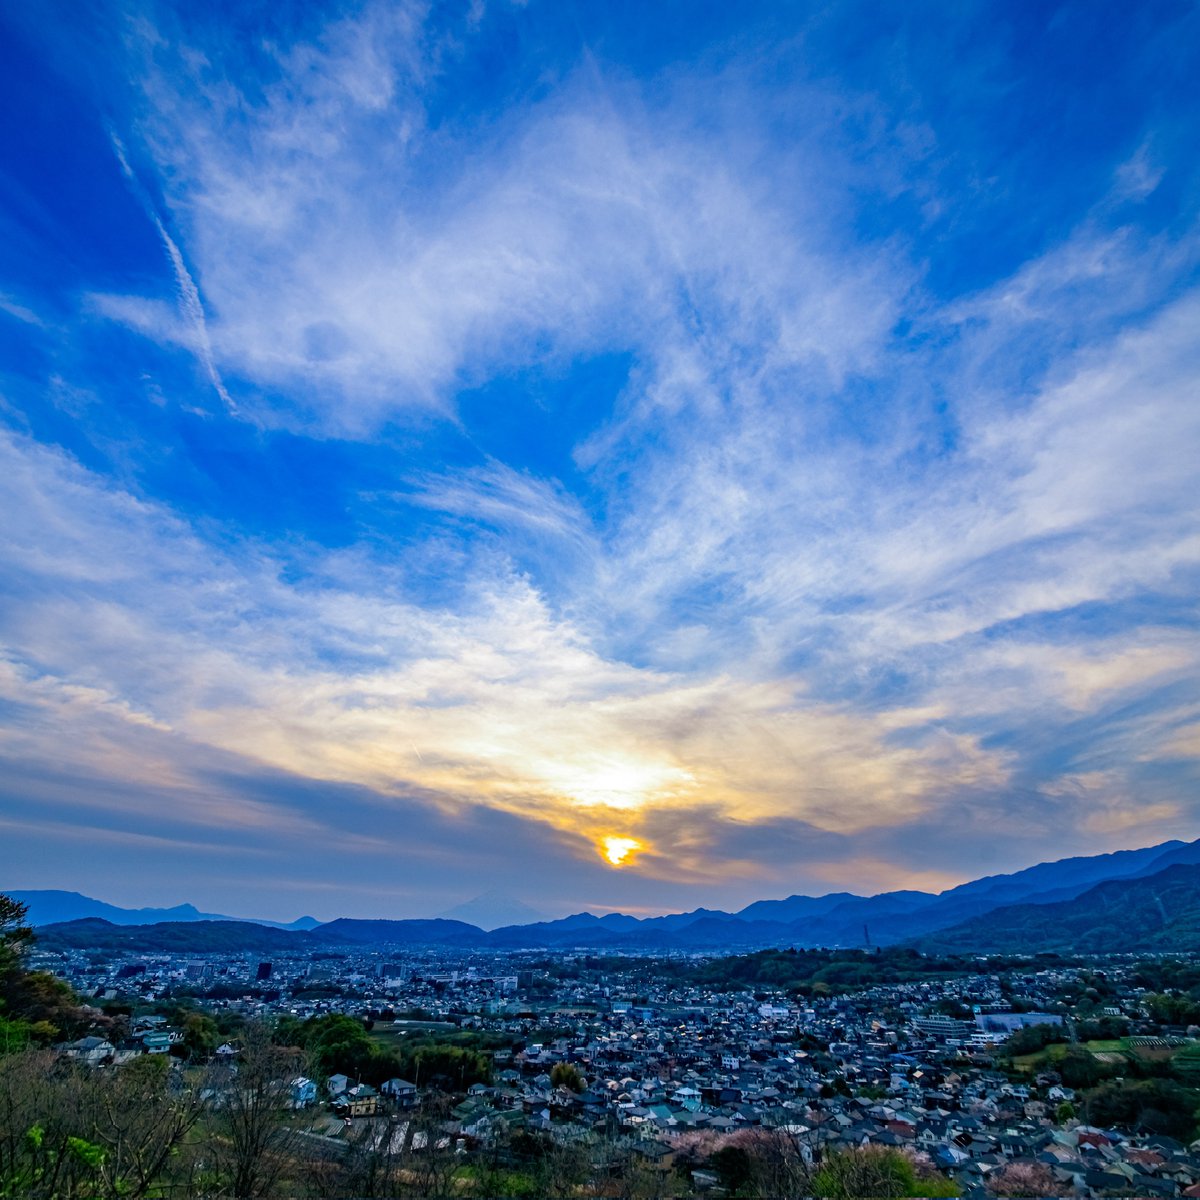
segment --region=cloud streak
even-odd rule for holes
[[[228,411],[235,414],[236,407],[225,386],[215,363],[203,304],[196,284],[175,241],[170,235],[132,168],[121,140],[114,133],[112,144],[122,171],[132,191],[154,227],[164,247],[176,281],[179,306],[197,354],[214,389]],[[108,298],[107,305],[109,314],[118,317],[132,315],[129,306],[122,306],[119,298]]]

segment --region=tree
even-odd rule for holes
[[[150,1193],[160,1181],[172,1155],[199,1120],[203,1105],[199,1087],[171,1086],[169,1059],[148,1056],[135,1059],[111,1073],[89,1071],[84,1092],[87,1102],[85,1126],[89,1140],[103,1152],[99,1170],[104,1193],[113,1197],[139,1198]]]
[[[0,1056],[24,1049],[34,1037],[30,1023],[14,1012],[12,1002],[15,990],[23,974],[21,967],[22,954],[32,937],[32,930],[25,922],[27,907],[6,895],[0,894]]]
[[[33,931],[26,922],[27,906],[6,895],[0,894],[0,1054],[12,1052],[31,1042],[46,1044],[57,1040],[63,1033],[81,1033],[93,1023],[97,1015],[93,1010],[83,1010],[68,983],[44,971],[30,972],[24,967],[24,956],[34,937]]]
[[[1188,1141],[1194,1136],[1196,1121],[1195,1114],[1200,1104],[1200,1091],[1182,1086],[1173,1080],[1152,1078],[1144,1080],[1106,1083],[1087,1093],[1084,1099],[1084,1113],[1088,1123],[1103,1126],[1116,1125],[1136,1132],[1157,1133]]]
[[[576,1093],[582,1093],[585,1089],[584,1078],[576,1065],[564,1062],[560,1062],[553,1067],[551,1073],[551,1084],[556,1087],[563,1086]]]
[[[452,1193],[452,1182],[459,1166],[452,1139],[445,1133],[444,1126],[451,1115],[448,1101],[444,1097],[427,1101],[419,1112],[413,1113],[398,1132],[400,1161],[405,1186],[402,1195],[414,1197],[442,1197]]]
[[[1096,1085],[1108,1073],[1101,1063],[1085,1048],[1077,1044],[1071,1044],[1056,1065],[1064,1084],[1074,1089],[1084,1089]]]
[[[1005,1042],[1005,1051],[1010,1057],[1014,1057],[1037,1052],[1049,1045],[1062,1039],[1063,1031],[1061,1027],[1049,1024],[1034,1024],[1015,1030]]]
[[[986,1183],[987,1189],[992,1195],[999,1197],[1053,1197],[1062,1194],[1063,1188],[1047,1165],[1042,1163],[1027,1161],[1016,1161],[1008,1164],[989,1176]]]
[[[182,1047],[187,1058],[194,1062],[204,1062],[212,1056],[220,1042],[220,1034],[216,1023],[209,1015],[199,1012],[190,1012],[182,1019]]]
[[[221,1137],[216,1145],[218,1158],[233,1194],[241,1200],[268,1195],[273,1190],[290,1156],[298,1134],[280,1120],[290,1101],[292,1082],[305,1065],[301,1051],[273,1044],[269,1030],[261,1024],[250,1024],[244,1029],[236,1062],[222,1065],[214,1075],[211,1090],[220,1120]]]
[[[752,1128],[737,1131],[723,1139],[723,1146],[742,1150],[748,1155],[750,1176],[748,1181],[742,1184],[745,1194],[768,1196],[804,1195],[810,1191],[812,1182],[811,1153],[796,1136],[779,1129]]]
[[[811,1194],[836,1200],[852,1200],[859,1197],[921,1197],[954,1196],[958,1194],[953,1182],[931,1170],[918,1171],[913,1159],[901,1151],[884,1147],[868,1145],[858,1148],[832,1152],[826,1155],[813,1177]]]
[[[541,1152],[534,1161],[533,1177],[538,1195],[564,1199],[575,1194],[578,1188],[588,1177],[590,1166],[590,1157],[585,1146],[577,1142],[562,1141],[549,1137],[543,1141]]]
[[[169,1064],[165,1058],[141,1058],[114,1069],[98,1071],[38,1049],[0,1061],[0,1195],[71,1198],[85,1196],[92,1200],[139,1199],[159,1188],[175,1153],[201,1114],[200,1089],[169,1085]]]
[[[712,1154],[710,1162],[726,1192],[733,1197],[747,1192],[754,1177],[754,1166],[752,1156],[745,1147],[736,1145],[725,1145]]]
[[[0,894],[0,972],[5,972],[19,965],[21,957],[33,939],[33,930],[26,922],[28,910],[26,905],[5,894]]]

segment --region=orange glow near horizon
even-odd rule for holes
[[[610,865],[620,868],[628,864],[629,856],[643,849],[642,843],[633,838],[617,836],[606,836],[600,840],[600,846],[603,856]]]

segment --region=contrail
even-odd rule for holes
[[[224,385],[214,360],[204,310],[198,289],[188,270],[179,248],[169,233],[145,190],[141,185],[130,165],[122,142],[115,132],[110,131],[110,139],[123,172],[135,197],[155,227],[163,244],[175,275],[180,309],[192,328],[195,336],[197,354],[215,390],[230,414],[237,413],[237,407]]]

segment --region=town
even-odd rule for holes
[[[1200,1196],[1200,1142],[1195,1125],[1200,1091],[1200,1004],[1191,999],[1200,971],[1170,958],[931,959],[905,950],[769,951],[732,957],[681,953],[651,958],[583,950],[502,952],[406,946],[275,956],[34,950],[30,962],[66,980],[102,1021],[95,1033],[55,1044],[54,1052],[102,1073],[144,1056],[161,1056],[180,1078],[203,1071],[207,1105],[221,1110],[257,1037],[294,1051],[273,1065],[286,1170],[340,1179],[356,1164],[355,1194],[772,1195],[789,1193],[864,1194],[829,1175],[833,1165],[861,1158],[901,1164],[910,1174],[886,1194],[953,1195]]]

